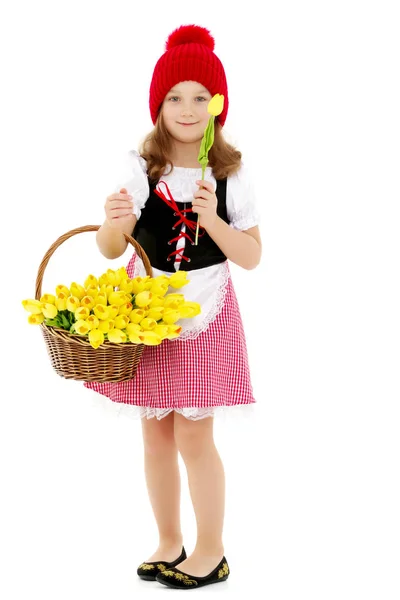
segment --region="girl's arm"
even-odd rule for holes
[[[137,221],[137,216],[133,214],[124,218],[120,228],[112,227],[107,219],[96,233],[96,241],[100,251],[107,259],[114,259],[120,257],[125,251],[128,243],[123,234],[133,235],[132,233]]]
[[[261,238],[258,225],[245,231],[235,230],[218,216],[211,228],[207,228],[207,232],[222,251],[226,257],[236,264],[248,270],[254,269],[260,262],[262,250]]]

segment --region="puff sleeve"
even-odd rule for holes
[[[242,161],[240,169],[236,172],[228,177],[227,184],[227,214],[232,228],[242,231],[258,225],[261,220],[261,216],[256,197],[254,188],[249,171]]]
[[[149,186],[147,176],[147,162],[140,156],[138,152],[134,150],[130,150],[125,156],[125,164],[120,177],[113,193],[119,192],[121,188],[126,188],[128,193],[133,196],[134,207],[133,211],[137,218],[140,219],[141,211],[144,207],[149,196]]]

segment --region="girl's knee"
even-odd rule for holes
[[[176,445],[183,458],[196,458],[201,455],[214,444],[213,439],[213,419],[209,417],[195,421],[188,419],[177,413],[174,418],[174,434]]]
[[[150,419],[144,418],[142,420],[142,428],[144,447],[146,453],[148,454],[162,456],[176,449],[174,434],[174,426],[173,413],[170,414],[159,420],[155,417]]]

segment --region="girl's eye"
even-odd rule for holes
[[[169,100],[173,100],[179,98],[175,96],[174,97],[170,97]]]
[[[205,101],[207,99],[203,97],[198,96],[200,97],[197,97],[197,99]]]

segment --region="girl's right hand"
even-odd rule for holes
[[[110,227],[123,231],[126,227],[127,224],[131,224],[133,215],[133,205],[134,207],[132,196],[127,194],[127,190],[125,188],[121,188],[119,193],[114,193],[107,197],[104,207],[106,215],[106,219]]]

